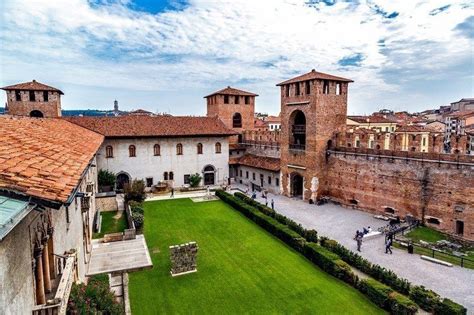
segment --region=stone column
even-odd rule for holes
[[[46,293],[50,293],[51,291],[51,286],[50,271],[49,262],[48,243],[46,242],[43,249],[42,254],[43,275],[44,285],[44,289]]]
[[[42,248],[39,248],[35,250],[36,270],[35,274],[36,290],[36,300],[37,304],[44,304],[46,303],[44,287],[43,274],[42,254],[43,252]]]

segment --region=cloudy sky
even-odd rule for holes
[[[36,79],[63,90],[63,109],[111,109],[114,99],[119,100],[120,108],[128,110],[142,108],[157,112],[168,112],[179,115],[200,115],[206,113],[203,96],[228,85],[257,93],[257,110],[274,114],[279,112],[279,90],[274,84],[314,69],[353,79],[349,92],[349,113],[368,113],[381,108],[415,111],[441,106],[464,97],[474,97],[473,61],[474,57],[474,6],[471,1],[420,1],[248,0],[217,1],[201,0],[180,1],[126,0],[1,0],[0,5],[0,86]],[[1,103],[6,101],[2,92]]]

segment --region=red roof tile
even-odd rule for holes
[[[1,88],[4,90],[31,90],[50,91],[54,91],[59,92],[62,96],[64,93],[60,90],[55,88],[36,81],[37,80],[34,80],[30,82],[21,83],[9,86],[3,87]]]
[[[103,141],[103,136],[61,119],[47,118],[43,119],[22,117],[5,116],[0,116],[0,132],[1,136],[0,147],[0,189],[8,190],[29,195],[38,198],[62,203],[66,202],[73,191],[80,182],[83,173]]]
[[[396,123],[396,122],[386,118],[379,116],[347,116],[347,118],[358,123]]]
[[[260,156],[250,154],[246,154],[238,158],[232,158],[229,160],[229,164],[234,164],[243,165],[251,167],[263,169],[276,172],[280,170],[280,159],[276,158]]]
[[[315,71],[315,69],[312,69],[312,71],[294,78],[287,80],[277,84],[277,86],[279,86],[298,82],[316,79],[327,80],[337,81],[348,82],[355,82],[352,80],[348,79],[328,74]]]
[[[407,132],[433,132],[433,130],[426,128],[422,126],[416,125],[403,125],[405,126],[398,127],[395,131],[396,133]]]
[[[249,92],[241,90],[240,90],[229,86],[225,88],[208,95],[203,98],[207,98],[214,95],[230,95],[249,96],[258,96],[258,94],[256,94]]]
[[[451,113],[447,115],[448,117],[461,118],[474,116],[474,110],[467,110],[463,111],[458,111]]]
[[[182,136],[186,137],[197,136],[229,136],[237,133],[227,128],[221,120],[216,117],[169,116],[152,116],[130,115],[128,116],[106,117],[63,117],[67,120],[108,137],[175,137]]]

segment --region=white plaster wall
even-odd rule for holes
[[[116,174],[123,172],[128,174],[134,179],[144,179],[148,177],[153,177],[153,184],[157,184],[160,181],[164,180],[163,172],[174,172],[174,186],[177,187],[184,185],[184,175],[198,173],[203,176],[202,172],[205,166],[210,165],[214,166],[216,171],[215,176],[215,184],[223,184],[228,177],[229,146],[227,137],[195,137],[191,138],[152,138],[106,139],[98,152],[98,169],[106,169]],[[109,144],[113,147],[114,158],[106,158],[105,149]],[[136,157],[129,157],[129,145],[135,145],[136,149]],[[154,156],[154,145],[159,143],[161,150],[161,156]],[[180,142],[183,146],[183,155],[176,155],[176,146]],[[197,154],[197,143],[203,143],[203,154]],[[221,142],[221,153],[215,153],[215,143]]]
[[[260,174],[264,174],[263,188],[274,194],[280,194],[280,186],[276,186],[276,178],[280,179],[280,172],[274,172],[266,170],[251,167],[239,165],[237,171],[235,179],[236,184],[241,182],[242,180],[242,184],[248,186],[250,192],[251,191],[252,183],[259,186],[261,185]],[[271,178],[271,184],[268,184],[268,179],[269,175]],[[255,180],[253,180],[253,173],[255,173]],[[249,175],[247,179],[246,175],[247,170]],[[242,176],[240,176],[240,171],[242,171]],[[279,184],[281,185],[281,181]]]

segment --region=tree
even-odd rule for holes
[[[197,173],[190,175],[189,182],[190,180],[190,186],[193,187],[197,187],[200,183],[202,179],[202,177]]]
[[[134,200],[135,201],[140,202],[144,201],[146,196],[145,191],[145,184],[143,180],[134,179],[131,185],[128,185],[125,189],[125,200],[128,201]]]
[[[98,172],[98,185],[101,186],[107,186],[114,187],[116,180],[116,175],[112,172],[107,170],[103,170],[103,169]]]

